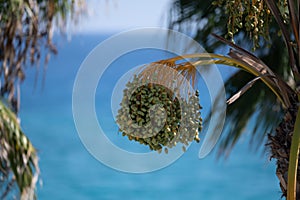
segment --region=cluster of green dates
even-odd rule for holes
[[[133,140],[145,145],[149,146],[150,149],[160,152],[164,149],[165,153],[168,153],[168,148],[172,148],[181,142],[183,151],[186,151],[186,147],[194,140],[200,142],[199,133],[202,129],[202,119],[200,114],[201,107],[199,103],[199,94],[198,90],[187,98],[183,98],[178,95],[178,89],[173,91],[162,85],[153,83],[149,83],[138,86],[138,78],[136,77],[132,82],[128,82],[124,91],[122,102],[120,104],[121,107],[118,111],[116,121],[123,136],[127,136],[129,140]]]
[[[272,22],[272,17],[271,12],[268,7],[265,1],[261,0],[251,1],[253,0],[214,0],[211,5],[217,6],[225,12],[228,17],[227,28],[228,32],[227,33],[227,38],[233,39],[234,35],[241,31],[246,31],[250,36],[253,40],[253,50],[260,47],[260,38],[267,42],[270,40],[270,34],[269,29]],[[286,11],[287,9],[286,4],[286,0],[278,0],[277,3],[279,7],[285,21],[287,20]]]

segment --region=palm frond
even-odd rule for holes
[[[263,143],[265,135],[273,129],[279,122],[283,114],[281,106],[275,96],[266,87],[262,82],[258,82],[242,96],[227,108],[226,123],[225,121],[226,127],[223,131],[218,151],[220,155],[228,155],[239,139],[245,134],[251,135],[252,144],[258,147]],[[254,76],[242,71],[238,71],[229,78],[225,85],[226,92],[229,97],[233,96],[240,89],[240,85],[245,85],[255,78]],[[264,102],[260,100],[264,98]],[[228,153],[223,154],[224,152]]]
[[[279,26],[282,32],[285,44],[288,50],[290,64],[294,74],[295,78],[300,79],[299,69],[298,68],[295,56],[295,53],[292,45],[291,42],[289,31],[285,24],[282,16],[280,12],[278,7],[274,1],[270,0],[266,0],[266,2],[273,15]],[[293,19],[293,26],[298,26],[294,24],[297,22],[295,20],[297,19]],[[296,16],[291,16],[292,18]],[[297,37],[299,36],[294,36]]]
[[[246,92],[256,83],[256,81],[260,80],[262,77],[263,76],[259,76],[255,78],[250,81],[241,89],[235,94],[227,100],[227,104],[229,105],[233,103],[237,100]]]
[[[295,9],[297,9],[297,8],[293,0],[288,0],[288,5],[289,13],[291,21],[291,25],[295,38],[296,44],[297,42],[298,47],[300,46],[299,35],[299,14],[300,13],[296,13]],[[299,10],[297,11],[299,12]],[[298,2],[299,4],[299,1]]]
[[[1,191],[0,198],[2,199],[7,196],[11,197],[15,195],[19,195],[21,200],[32,199],[35,197],[35,188],[39,173],[38,160],[37,156],[36,151],[28,138],[24,134],[21,129],[18,121],[15,115],[5,104],[0,101],[0,161],[1,165],[0,170],[1,183],[0,181]]]
[[[6,98],[12,106],[15,112],[18,112],[18,95],[16,91],[18,86],[25,78],[25,66],[34,66],[38,69],[41,58],[45,57],[45,64],[48,60],[51,53],[56,54],[57,50],[52,41],[54,24],[63,31],[67,21],[66,17],[68,13],[80,13],[83,8],[78,6],[78,4],[82,4],[84,0],[70,1],[72,0],[50,1],[43,0],[39,1],[35,0],[29,1],[14,0],[16,1],[0,1],[0,85],[0,96]],[[73,15],[74,19],[77,15]],[[44,51],[40,50],[44,47]]]

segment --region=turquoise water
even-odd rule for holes
[[[116,171],[105,166],[90,155],[81,142],[76,131],[72,115],[72,90],[75,77],[81,63],[91,49],[108,36],[104,35],[100,36],[82,35],[73,37],[71,42],[61,39],[57,39],[59,54],[52,57],[49,63],[44,87],[42,87],[42,69],[40,69],[36,87],[35,84],[36,70],[29,69],[27,78],[22,86],[21,113],[22,127],[38,150],[40,159],[41,177],[38,189],[38,197],[43,200],[58,199],[70,199],[74,200],[89,199],[203,199],[211,200],[218,199],[247,199],[264,200],[280,198],[280,190],[275,174],[275,167],[273,162],[268,162],[266,154],[250,152],[248,148],[248,137],[244,138],[233,151],[231,155],[226,161],[222,160],[217,161],[214,152],[202,160],[198,159],[199,144],[192,144],[186,153],[172,165],[156,172],[144,174],[129,174]],[[129,142],[117,134],[117,129],[110,119],[111,113],[107,110],[105,116],[98,116],[100,123],[107,123],[107,128],[110,132],[110,138],[121,146],[139,150],[140,146]],[[96,108],[101,109],[109,104],[110,90],[113,84],[113,80],[109,81],[104,79],[100,84],[96,96]],[[145,53],[139,56],[136,65],[158,58],[159,52]],[[202,97],[202,105],[206,105],[206,97]],[[108,70],[106,78],[113,75]],[[122,74],[122,69],[115,76]]]

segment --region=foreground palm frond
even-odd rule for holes
[[[6,98],[8,102],[12,105],[12,109],[16,112],[18,112],[19,106],[19,85],[25,78],[25,66],[34,66],[38,69],[41,59],[45,57],[45,63],[47,63],[52,53],[57,54],[57,49],[52,41],[54,27],[58,27],[62,32],[66,28],[66,23],[70,21],[69,18],[76,20],[77,15],[83,11],[84,7],[84,0],[78,0],[74,1],[70,0],[48,1],[44,0],[36,1],[38,0],[22,1],[24,0],[5,1],[1,0],[0,3],[0,82],[0,96]]]
[[[1,186],[0,190],[1,194],[0,199],[7,197],[11,197],[14,195],[19,194],[21,199],[33,199],[35,196],[35,186],[38,179],[39,171],[38,162],[38,158],[35,150],[33,146],[29,140],[24,134],[21,129],[18,121],[15,114],[5,105],[0,101],[0,186]],[[17,193],[11,194],[11,192],[13,189],[17,190]]]
[[[35,66],[38,70],[41,59],[47,63],[51,54],[56,54],[57,50],[52,41],[53,35],[53,28],[59,28],[60,31],[64,32],[67,23],[77,21],[79,15],[85,11],[85,0],[61,0],[57,1],[35,0],[22,0],[6,1],[0,0],[0,98],[5,100],[10,109],[0,101],[0,199],[7,198],[12,199],[13,195],[19,194],[21,199],[32,199],[35,195],[35,185],[39,174],[38,161],[35,149],[21,130],[16,115],[18,113],[20,102],[20,84],[25,78],[25,70],[26,66]]]

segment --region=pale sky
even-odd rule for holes
[[[170,4],[171,4],[172,0],[89,0],[88,3],[88,17],[81,19],[81,23],[79,23],[76,27],[72,27],[72,32],[87,33],[101,33],[109,32],[107,33],[116,32],[132,29],[133,28],[154,26],[157,27],[166,27],[167,16]]]

